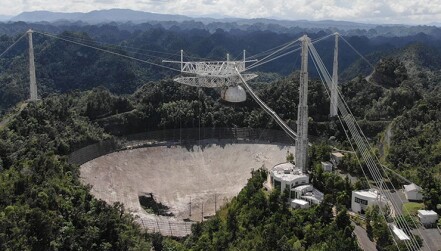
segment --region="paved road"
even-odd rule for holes
[[[354,228],[354,232],[357,238],[359,244],[364,251],[377,251],[375,243],[370,240],[367,235],[366,230],[361,227],[357,225],[353,224]]]
[[[391,190],[390,191],[391,195],[391,199],[395,202],[395,205],[397,205],[397,211],[396,213],[401,215],[403,214],[402,209],[402,204],[408,202],[408,200],[406,199],[404,194],[402,190],[400,189],[395,191]]]
[[[424,245],[423,246],[422,250],[425,251],[436,251],[441,250],[441,235],[440,231],[436,228],[427,229],[423,228],[419,228],[420,232],[423,236],[426,242],[422,244]],[[412,232],[419,235],[419,233],[415,230]]]

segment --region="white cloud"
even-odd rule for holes
[[[43,10],[69,12],[80,11],[85,12],[98,9],[123,8],[161,13],[206,16],[212,15],[219,16],[228,16],[250,18],[268,17],[273,18],[295,20],[299,19],[318,20],[329,19],[379,23],[406,23],[421,24],[441,21],[441,1],[437,0],[320,0],[194,0],[67,0],[63,1],[53,0],[21,0],[17,1],[5,0],[0,0],[0,14],[7,15],[15,15],[24,11]]]

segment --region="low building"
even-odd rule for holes
[[[431,210],[418,210],[418,216],[422,225],[427,226],[432,226],[436,225],[437,222],[439,217],[438,215],[435,211]]]
[[[300,199],[293,199],[291,202],[291,207],[294,208],[300,208],[305,209],[303,208],[308,208],[310,207],[310,203],[307,201]]]
[[[315,205],[320,204],[324,197],[324,194],[318,190],[314,188],[311,184],[306,184],[308,185],[303,185],[295,187],[291,189],[291,198],[301,199],[307,201],[310,205],[315,204]]]
[[[308,201],[311,205],[313,204],[317,205],[321,203],[322,202],[324,198],[324,194],[318,190],[314,188],[313,189],[311,192],[307,192],[301,196],[301,199]]]
[[[331,155],[331,161],[335,164],[333,165],[338,166],[341,162],[343,159],[344,155],[342,153],[338,152],[332,152]]]
[[[407,200],[412,201],[419,201],[423,200],[422,188],[413,183],[411,184],[402,186]]]
[[[387,200],[385,196],[380,194],[379,190],[373,189],[368,190],[352,191],[351,208],[352,211],[355,212],[364,214],[364,213],[369,206],[372,206],[377,205],[381,207],[383,207],[387,204]]]
[[[324,162],[321,162],[321,165],[324,172],[330,172],[332,171],[332,167],[333,167],[332,163],[328,161]]]

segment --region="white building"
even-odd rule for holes
[[[377,205],[381,207],[383,207],[387,204],[387,200],[384,195],[381,195],[378,190],[372,189],[368,190],[352,191],[351,208],[353,212],[362,213],[364,213],[369,206]]]
[[[332,167],[333,167],[332,163],[328,161],[324,162],[321,162],[322,168],[324,172],[330,172],[332,171]]]
[[[300,208],[305,209],[303,208],[308,208],[310,207],[310,203],[307,201],[300,199],[293,199],[291,202],[291,207],[294,208]]]
[[[335,165],[337,166],[342,160],[344,156],[342,153],[338,152],[332,152],[331,155],[331,160],[334,164]]]
[[[437,213],[435,211],[431,210],[418,210],[418,216],[420,220],[420,221],[423,225],[428,226],[433,225],[437,223],[439,217]]]
[[[288,188],[290,192],[290,198],[298,199],[295,202],[291,201],[291,205],[297,207],[301,208],[305,208],[304,202],[300,203],[299,200],[308,202],[308,207],[312,204],[320,204],[323,199],[324,195],[310,184],[309,183],[309,175],[301,171],[301,170],[291,163],[287,162],[288,163],[282,163],[275,166],[271,169],[269,177],[269,189],[278,188],[281,192]]]
[[[405,195],[408,201],[419,201],[423,200],[422,189],[422,188],[413,183],[412,184],[403,186]]]
[[[309,174],[303,173],[300,169],[296,168],[294,164],[288,162],[286,163],[282,163],[277,165],[273,167],[270,173],[270,181],[271,187],[276,188],[283,192],[286,188],[287,189],[291,190],[291,188],[304,184],[309,184]]]

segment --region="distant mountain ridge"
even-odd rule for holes
[[[335,28],[343,30],[354,29],[368,29],[376,27],[378,25],[351,22],[347,21],[342,21],[326,20],[320,21],[294,20],[282,20],[263,18],[246,19],[240,18],[220,18],[198,17],[192,17],[181,15],[163,14],[125,9],[110,9],[108,10],[98,10],[85,13],[79,12],[66,13],[60,12],[40,11],[24,12],[10,19],[13,22],[21,21],[28,22],[51,22],[68,21],[73,22],[80,21],[91,24],[107,23],[112,22],[126,22],[139,23],[155,21],[161,22],[168,21],[182,22],[185,21],[198,21],[206,24],[218,22],[229,23],[236,23],[240,25],[250,25],[258,23],[280,25],[285,27],[320,28]]]
[[[160,14],[148,12],[130,10],[128,9],[110,9],[108,10],[98,10],[85,13],[79,12],[66,13],[60,12],[40,11],[24,12],[10,19],[10,21],[39,22],[74,21],[81,21],[92,24],[111,22],[132,22],[137,23],[151,21],[183,21],[192,20],[192,18],[186,16],[180,15]]]

